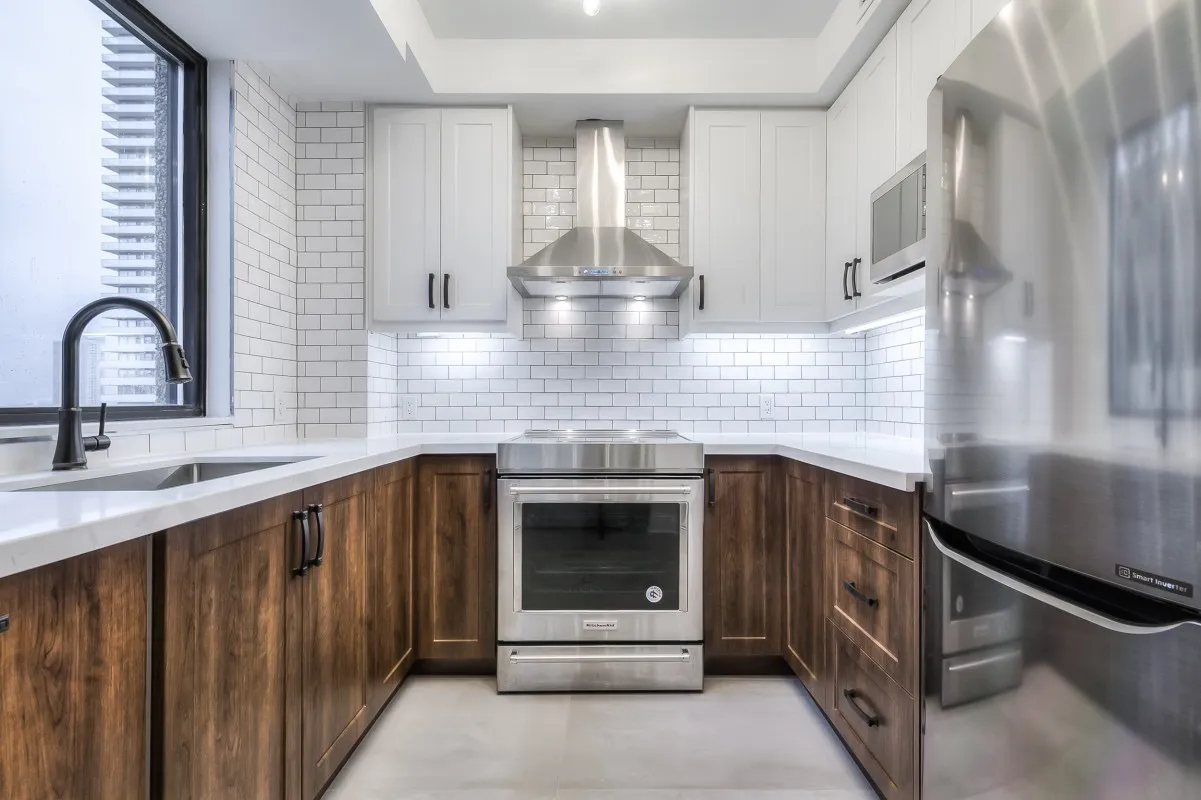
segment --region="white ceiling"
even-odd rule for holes
[[[600,0],[600,12],[592,18],[582,12],[582,0],[419,0],[434,35],[441,38],[504,39],[591,38],[812,38],[821,33],[839,0]]]
[[[807,38],[524,39],[441,38],[435,35],[425,13],[430,6],[477,3],[482,6],[533,7],[541,3],[561,3],[585,17],[573,0],[364,0],[141,0],[150,10],[209,59],[246,59],[271,77],[281,92],[294,100],[364,100],[368,102],[455,105],[514,105],[522,131],[531,135],[569,135],[576,120],[589,117],[625,119],[628,136],[678,136],[687,106],[826,106],[833,100],[895,20],[907,0],[879,0],[860,22],[857,0],[600,0],[604,3],[643,3],[646,14],[661,6],[724,9],[762,3],[780,13],[800,5],[814,18],[828,16],[819,36]]]

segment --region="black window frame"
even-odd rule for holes
[[[172,228],[178,232],[179,267],[171,271],[172,293],[180,301],[180,343],[186,352],[193,377],[192,381],[183,385],[183,403],[173,405],[134,405],[109,407],[107,417],[113,420],[163,420],[204,417],[206,412],[207,238],[207,60],[136,0],[86,0],[124,26],[155,53],[178,64],[180,73],[180,90],[176,98],[180,118],[178,156],[180,160],[179,202]],[[0,427],[52,423],[58,419],[57,407],[0,407]],[[97,421],[99,408],[84,408],[84,421]]]

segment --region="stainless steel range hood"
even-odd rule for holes
[[[584,120],[576,124],[576,182],[577,226],[519,265],[508,269],[508,278],[523,297],[595,297],[658,298],[679,297],[693,276],[693,269],[682,265],[625,227],[626,204],[625,141],[622,122],[617,121]]]

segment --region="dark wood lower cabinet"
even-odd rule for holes
[[[0,798],[95,798],[140,798],[145,794],[147,597],[147,541],[140,539],[0,579],[0,614],[8,628],[0,633]]]
[[[373,473],[361,473],[304,491],[304,502],[311,515],[312,556],[309,574],[300,580],[299,637],[288,644],[289,659],[301,662],[302,732],[302,797],[306,800],[317,796],[357,743],[369,724],[367,642],[366,634],[367,534],[376,523]]]
[[[821,469],[789,460],[781,462],[783,478],[785,572],[783,656],[813,696],[821,702],[827,693],[825,685],[824,582],[826,565],[824,552],[825,522],[822,507],[824,473]]]
[[[704,639],[707,658],[734,656],[778,656],[780,652],[781,539],[777,507],[773,500],[774,457],[710,457],[706,462],[706,512],[704,520]]]
[[[408,462],[354,475],[165,531],[155,537],[156,648],[154,662],[155,707],[152,716],[158,734],[152,759],[152,795],[170,798],[273,798],[307,800],[319,796],[407,673],[414,659],[413,580],[413,463]]]
[[[375,523],[368,532],[367,565],[369,612],[367,619],[368,654],[368,701],[374,713],[382,708],[410,670],[416,658],[415,617],[415,539],[414,534],[416,470],[411,459],[379,468],[375,473]]]
[[[302,496],[296,492],[172,529],[155,536],[155,579],[157,643],[154,679],[158,701],[154,716],[158,732],[154,796],[182,800],[233,797],[276,798],[295,797],[299,781],[299,735],[302,716],[296,699],[301,687],[301,663],[287,649],[300,636],[300,579],[291,574],[304,556],[292,513],[302,508]]]
[[[916,735],[914,721],[917,709],[914,699],[884,672],[832,623],[828,621],[827,629],[832,689],[826,710],[835,728],[884,796],[890,800],[899,800],[916,796],[914,783]]]
[[[423,457],[418,465],[418,570],[417,587],[419,612],[418,657],[426,659],[495,660],[497,583],[495,475],[495,458],[490,456]]]

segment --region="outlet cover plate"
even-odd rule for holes
[[[417,415],[418,399],[416,395],[402,395],[400,405],[400,419],[404,421],[416,420]]]
[[[760,404],[760,419],[765,420],[771,420],[775,418],[775,410],[774,395],[768,394],[763,394],[759,396]]]

